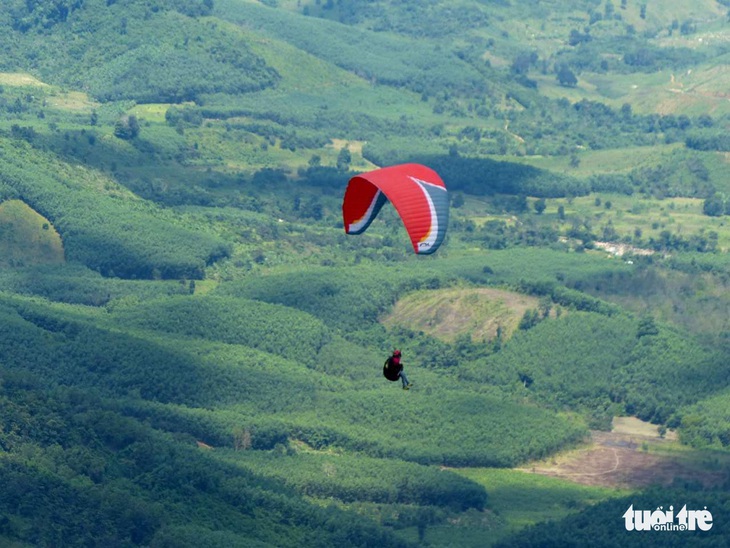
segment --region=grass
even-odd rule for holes
[[[30,86],[39,87],[48,87],[48,85],[42,82],[30,74],[17,72],[0,72],[0,85],[4,85],[18,87]]]
[[[602,102],[616,109],[627,103],[631,104],[633,112],[644,114],[651,113],[697,116],[701,114],[709,114],[714,117],[719,117],[730,113],[730,104],[726,90],[730,85],[730,71],[725,64],[718,64],[714,62],[696,67],[691,70],[663,70],[652,73],[606,74],[585,72],[578,75],[578,85],[571,88],[559,85],[554,74],[543,74],[536,71],[531,72],[529,77],[538,82],[540,93],[553,99],[565,98],[572,102],[576,102],[585,99]]]
[[[557,224],[562,232],[567,232],[572,226],[573,221],[587,222],[601,241],[603,228],[611,225],[617,234],[613,241],[628,237],[633,239],[639,230],[644,243],[652,238],[658,240],[664,230],[685,238],[702,233],[716,232],[718,236],[718,250],[725,251],[730,250],[730,220],[727,216],[711,217],[703,214],[704,200],[697,198],[672,198],[660,199],[638,195],[627,196],[623,194],[595,193],[583,197],[546,199],[546,209],[541,216],[534,215],[533,205],[535,199],[528,199],[533,220],[539,223]],[[463,216],[480,226],[491,220],[503,221],[510,227],[519,221],[513,214],[495,214],[487,212],[488,203],[481,199],[469,197],[463,207],[458,210],[458,215]],[[565,220],[559,222],[558,211],[561,206],[564,210]],[[612,152],[605,155],[613,158]]]
[[[55,109],[80,113],[89,114],[101,104],[93,100],[85,93],[76,91],[70,91],[68,92],[54,92],[50,93],[47,99],[47,104]]]
[[[132,114],[145,121],[161,124],[165,124],[166,122],[165,116],[168,109],[172,105],[164,103],[149,103],[145,104],[138,104],[128,111],[128,114]]]
[[[452,342],[461,334],[469,333],[474,341],[491,340],[497,336],[497,328],[501,328],[505,338],[509,337],[517,328],[525,311],[538,308],[539,299],[510,291],[493,288],[450,288],[441,290],[420,291],[409,294],[397,302],[392,311],[382,322],[386,327],[403,326]]]
[[[670,145],[640,146],[595,150],[575,150],[579,161],[578,165],[571,165],[571,156],[512,156],[508,157],[493,155],[487,157],[497,161],[508,161],[522,164],[578,178],[586,178],[594,175],[617,174],[627,175],[637,168],[648,167],[655,167],[665,161],[675,151],[684,148],[679,144]]]
[[[610,498],[627,495],[629,491],[610,488],[579,485],[565,480],[536,475],[514,470],[487,468],[455,469],[454,471],[484,486],[488,494],[488,511],[481,513],[467,513],[448,524],[430,527],[426,533],[425,540],[434,546],[454,546],[473,547],[490,546],[524,527],[545,521],[561,519],[570,514],[579,512],[588,506]]]
[[[690,71],[662,71],[649,75],[611,75],[611,90],[624,89],[625,93],[616,101],[612,102],[614,107],[620,107],[620,103],[630,102],[635,112],[656,112],[660,114],[685,114],[693,116],[708,114],[717,117],[730,113],[730,104],[727,99],[727,87],[730,83],[730,72],[726,66],[705,65]]]
[[[718,247],[722,250],[730,249],[730,224],[727,217],[708,217],[702,213],[703,200],[692,198],[674,198],[662,200],[633,196],[602,194],[576,198],[547,200],[547,207],[544,214],[552,218],[557,218],[557,210],[562,205],[565,210],[567,228],[572,217],[580,217],[589,220],[597,233],[601,232],[600,228],[610,223],[620,237],[633,236],[637,229],[641,231],[641,238],[646,241],[651,238],[658,239],[663,230],[686,237],[703,232],[714,231],[718,233]],[[601,200],[600,205],[596,205],[597,198]],[[610,208],[605,207],[610,201]]]
[[[89,113],[102,105],[89,97],[86,93],[79,91],[62,89],[48,84],[27,73],[17,72],[0,72],[0,86],[6,86],[10,88],[16,88],[14,94],[27,93],[43,100],[44,104],[50,110],[56,110],[74,114]]]
[[[509,161],[527,164],[537,168],[545,169],[581,178],[601,174],[627,174],[638,168],[655,166],[672,161],[674,155],[681,157],[693,155],[708,163],[708,169],[712,169],[714,163],[718,162],[716,153],[687,152],[683,144],[678,143],[647,146],[639,146],[594,150],[583,149],[577,152],[579,163],[575,166],[570,164],[571,160],[569,156],[525,156],[509,157]],[[495,160],[505,160],[504,156],[491,156]]]
[[[545,520],[561,518],[586,506],[611,498],[625,495],[628,491],[611,488],[586,486],[555,478],[535,475],[520,471],[500,469],[470,469],[457,472],[483,485],[490,495],[490,508],[503,517],[508,525],[519,528]]]
[[[41,264],[55,264],[64,262],[64,253],[63,244],[57,231],[49,221],[20,200],[8,200],[0,204],[0,266],[27,266]]]
[[[612,424],[614,433],[646,438],[656,438],[658,434],[657,430],[657,426],[633,417],[614,417]],[[670,431],[666,434],[666,439],[676,439],[674,432]]]
[[[228,23],[221,23],[247,41],[248,45],[255,54],[260,56],[282,76],[282,85],[277,88],[277,93],[289,93],[299,91],[319,92],[334,87],[368,87],[366,81],[352,74],[287,43],[267,36],[263,36],[248,28],[244,30],[239,26]],[[302,71],[303,66],[307,67],[307,71]]]

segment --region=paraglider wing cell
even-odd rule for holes
[[[380,169],[355,176],[349,182],[342,206],[345,231],[349,234],[359,234],[365,231],[380,210],[387,199],[391,202],[398,212],[410,237],[415,252],[419,254],[434,253],[444,239],[448,222],[448,195],[445,185],[436,172],[425,166],[418,164],[404,164]]]
[[[343,203],[343,215],[345,219],[345,226],[347,234],[360,234],[366,230],[387,200],[386,196],[375,186],[365,179],[358,177],[354,177],[350,182],[347,189],[345,199]]]

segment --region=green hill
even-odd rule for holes
[[[591,538],[606,545],[649,541],[611,530],[633,499],[647,509],[690,501],[707,505],[716,518],[710,535],[674,539],[721,544],[728,539],[722,504],[727,488],[727,411],[730,299],[728,144],[727,2],[567,2],[224,0],[11,0],[0,12],[0,438],[0,544],[14,546],[466,546],[563,544]],[[448,238],[434,256],[414,256],[400,218],[388,204],[362,236],[347,236],[341,226],[341,198],[350,176],[375,166],[420,161],[439,171],[451,192]],[[614,483],[596,461],[568,481],[538,476],[564,451],[588,452],[617,416],[633,417],[666,442],[620,446],[626,477],[648,476],[646,462],[676,476],[672,488]],[[395,347],[402,349],[411,391],[381,377],[382,362]]]
[[[115,184],[97,172],[61,162],[52,156],[32,148],[24,143],[0,138],[0,152],[3,162],[2,176],[8,187],[24,197],[25,201],[52,221],[63,239],[68,260],[79,261],[107,275],[114,274],[124,277],[202,278],[205,265],[227,254],[226,245],[212,235],[197,232],[175,223],[171,216],[123,191]],[[33,160],[29,168],[29,157]]]
[[[45,80],[79,89],[85,88],[102,101],[129,99],[147,102],[175,102],[194,99],[201,93],[239,93],[271,86],[278,76],[234,34],[218,28],[216,24],[198,18],[210,13],[209,2],[152,3],[128,2],[107,2],[99,0],[87,2],[57,2],[48,6],[41,3],[19,4],[6,15],[13,37],[21,42],[4,63],[28,66],[33,58],[33,66]],[[33,39],[39,33],[44,40]]]

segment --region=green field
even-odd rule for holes
[[[21,267],[42,264],[58,264],[64,262],[64,252],[62,243],[57,231],[46,219],[30,208],[20,200],[8,200],[0,204],[0,265],[7,267]]]
[[[508,538],[509,534],[528,526],[547,521],[559,520],[598,502],[628,494],[625,490],[611,488],[586,486],[559,479],[530,474],[520,471],[489,469],[470,469],[457,472],[484,486],[490,495],[490,506],[493,513],[493,523],[480,532],[471,530],[471,540],[464,539],[464,545],[490,545]],[[438,530],[433,531],[434,538],[432,542],[441,545],[446,545],[455,533],[452,528],[443,528],[442,536],[438,537]],[[456,532],[461,529],[457,525]]]

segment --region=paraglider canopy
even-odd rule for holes
[[[366,230],[387,200],[391,202],[399,214],[411,240],[415,253],[420,254],[430,254],[436,251],[444,239],[448,222],[448,195],[444,183],[435,171],[421,164],[410,163],[383,168],[360,174],[350,179],[345,194],[342,207],[344,227],[347,234],[360,234]]]

